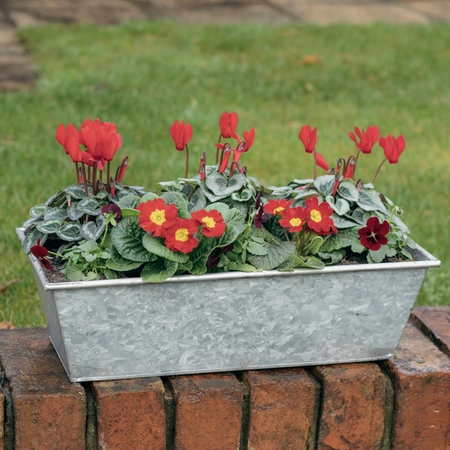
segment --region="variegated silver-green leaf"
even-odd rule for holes
[[[78,203],[77,208],[81,210],[85,213],[89,215],[93,215],[94,216],[100,214],[101,211],[100,211],[98,202],[95,198],[91,197],[87,197],[85,198],[84,198]]]
[[[349,201],[356,202],[357,202],[360,197],[360,193],[354,184],[349,181],[343,181],[339,183],[339,186],[337,191],[340,196]]]
[[[318,191],[315,189],[311,189],[307,188],[309,189],[297,189],[293,191],[293,194],[295,194],[294,200],[296,205],[297,204],[299,200],[305,199],[309,197],[316,196],[318,195]]]
[[[333,175],[325,175],[317,177],[314,181],[314,186],[321,194],[326,195],[330,195],[332,194],[335,183],[335,176]]]
[[[44,213],[44,218],[45,220],[54,218],[58,219],[62,219],[62,220],[68,217],[67,210],[66,206],[65,208],[50,207],[49,206]]]
[[[31,217],[37,217],[43,215],[47,208],[47,205],[45,204],[40,204],[33,206],[29,211],[30,218]]]
[[[232,177],[227,180],[227,178],[221,174],[216,172],[206,177],[205,181],[206,185],[215,195],[220,196],[227,196],[241,189],[245,185],[246,181],[246,176],[239,173],[235,173]]]
[[[43,245],[47,239],[48,234],[44,234],[40,232],[35,228],[31,228],[25,235],[23,242],[22,240],[22,244],[24,251],[24,253],[27,254],[30,252],[31,247],[37,244],[38,238],[40,241],[40,245]]]
[[[231,198],[236,201],[243,202],[245,202],[250,201],[253,195],[253,191],[249,189],[244,189],[240,192],[236,192],[231,195]]]
[[[64,190],[69,196],[75,199],[81,199],[86,198],[85,189],[84,190],[84,185],[77,185],[75,184],[68,187]],[[92,196],[92,190],[90,186],[88,188],[88,194]]]
[[[54,233],[58,230],[59,230],[62,225],[63,221],[60,219],[48,219],[36,225],[36,228],[41,232],[46,234],[50,234]]]
[[[190,200],[188,204],[188,209],[189,213],[191,213],[197,211],[206,207],[207,201],[205,196],[202,190],[201,189],[197,189],[190,199]]]
[[[35,217],[31,217],[24,222],[22,226],[23,228],[27,228],[32,225],[35,224],[42,222],[44,220],[43,216],[37,216]]]
[[[104,190],[100,190],[95,196],[96,199],[101,200],[106,199],[108,196],[108,192]]]
[[[66,223],[56,232],[57,236],[64,240],[69,242],[73,242],[81,240],[83,238],[81,234],[80,235],[81,229],[81,225],[77,222],[70,222]]]
[[[334,197],[330,195],[326,197],[326,201],[330,206],[338,215],[342,216],[346,214],[350,209],[350,205],[347,200],[346,200],[342,198],[337,198],[336,202]]]
[[[96,223],[92,221],[88,221],[90,222],[84,223],[81,227],[80,233],[84,239],[95,241],[98,240],[101,236],[104,230],[104,227],[98,227]]]
[[[66,201],[67,200],[67,196],[65,192],[63,191],[58,191],[45,202],[46,205],[56,207],[62,206]]]
[[[381,200],[379,195],[376,191],[364,189],[359,192],[360,194],[359,199],[357,203],[363,210],[368,211],[379,211],[385,213],[387,213],[386,207]]]
[[[289,196],[293,190],[293,188],[289,186],[280,186],[282,187],[277,187],[273,190],[272,195],[278,197],[282,197],[284,198]]]
[[[67,212],[70,219],[74,221],[79,219],[80,218],[85,214],[84,211],[78,208],[78,202],[74,201],[72,201],[70,205],[67,209]]]

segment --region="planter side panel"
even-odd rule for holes
[[[52,338],[55,346],[65,345],[71,381],[77,381],[163,375],[296,366],[382,359],[392,357],[427,271],[421,267],[404,270],[372,270],[326,274],[318,272],[256,278],[237,278],[233,280],[212,280],[54,291],[64,344]]]

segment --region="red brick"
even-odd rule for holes
[[[244,380],[248,384],[250,392],[250,410],[248,448],[270,450],[301,450],[313,447],[317,419],[316,415],[318,407],[319,387],[318,383],[303,369],[287,369],[283,370],[270,370],[252,371],[244,373]]]
[[[315,367],[313,372],[322,383],[323,399],[318,438],[318,450],[346,449],[362,449],[366,450],[383,448],[383,439],[385,435],[385,410],[390,398],[390,385],[387,377],[376,364],[361,363],[357,364],[346,364]]]
[[[206,374],[174,377],[169,380],[174,394],[176,408],[175,421],[175,434],[174,441],[176,450],[235,450],[239,448],[242,413],[243,391],[240,383],[233,374]]]
[[[15,445],[17,450],[50,450],[55,449],[76,450],[85,448],[86,402],[84,390],[79,384],[70,382],[52,346],[45,329],[0,330],[0,359],[8,381],[14,408],[15,432]]]
[[[160,378],[153,377],[136,379],[98,382],[92,384],[97,403],[98,437],[98,446],[100,450],[125,450],[129,449],[138,450],[166,450],[166,434],[165,430],[166,422],[164,406],[165,389]]]
[[[412,312],[411,318],[414,324],[432,340],[447,356],[450,356],[450,307],[446,306],[442,306],[440,307],[421,307],[415,308]]]
[[[403,334],[394,358],[385,364],[393,379],[395,391],[394,420],[392,435],[392,442],[394,450],[450,449],[450,434],[447,427],[450,422],[450,359],[441,352],[418,330],[409,323]]]

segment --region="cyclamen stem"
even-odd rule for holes
[[[219,153],[220,149],[218,148],[216,148],[216,165],[219,164]],[[218,143],[222,142],[221,141],[221,139],[222,135],[220,134],[218,139]],[[222,153],[223,155],[223,150]]]
[[[92,178],[92,187],[94,196],[97,192],[96,191],[96,184],[97,168],[97,164],[95,161],[93,165]]]
[[[382,166],[387,159],[386,157],[381,163],[377,169],[372,179],[371,183],[373,184]]]
[[[86,168],[84,163],[82,163],[83,178],[85,191],[85,196],[87,197],[89,196],[88,187],[88,183],[86,175]]]
[[[107,191],[110,192],[110,161],[108,161],[107,164],[107,181],[106,185],[107,187]]]
[[[185,174],[185,178],[188,178],[189,159],[189,155],[188,146],[186,143],[185,147],[186,153],[186,161]]]
[[[314,158],[314,180],[316,179],[317,169],[316,155],[316,151],[315,148],[313,152]]]
[[[78,187],[80,185],[79,174],[79,169],[78,162],[75,163],[76,171],[76,175],[77,183]]]

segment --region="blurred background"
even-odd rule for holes
[[[338,158],[355,154],[355,146],[347,135],[355,127],[379,126],[382,135],[404,135],[408,146],[396,165],[385,164],[374,186],[404,209],[404,220],[410,228],[412,238],[442,261],[442,267],[428,273],[417,304],[450,304],[450,233],[449,182],[450,164],[450,0],[411,1],[267,0],[232,1],[206,0],[0,0],[0,327],[43,326],[45,322],[28,260],[22,251],[14,230],[27,219],[29,209],[74,182],[72,163],[54,137],[58,123],[80,125],[88,117],[116,123],[124,144],[115,159],[119,162],[125,154],[131,159],[125,182],[154,190],[157,182],[175,179],[184,175],[184,155],[174,149],[168,130],[174,119],[191,123],[195,131],[190,145],[192,175],[197,171],[199,157],[205,150],[212,164],[219,132],[218,121],[222,111],[236,111],[239,116],[238,133],[256,127],[255,145],[244,157],[250,174],[265,184],[284,184],[292,179],[312,177],[312,163],[297,137],[301,126],[307,124],[318,128],[318,151],[333,165]],[[369,182],[384,155],[377,145],[370,155],[362,155],[358,164],[358,176]]]

